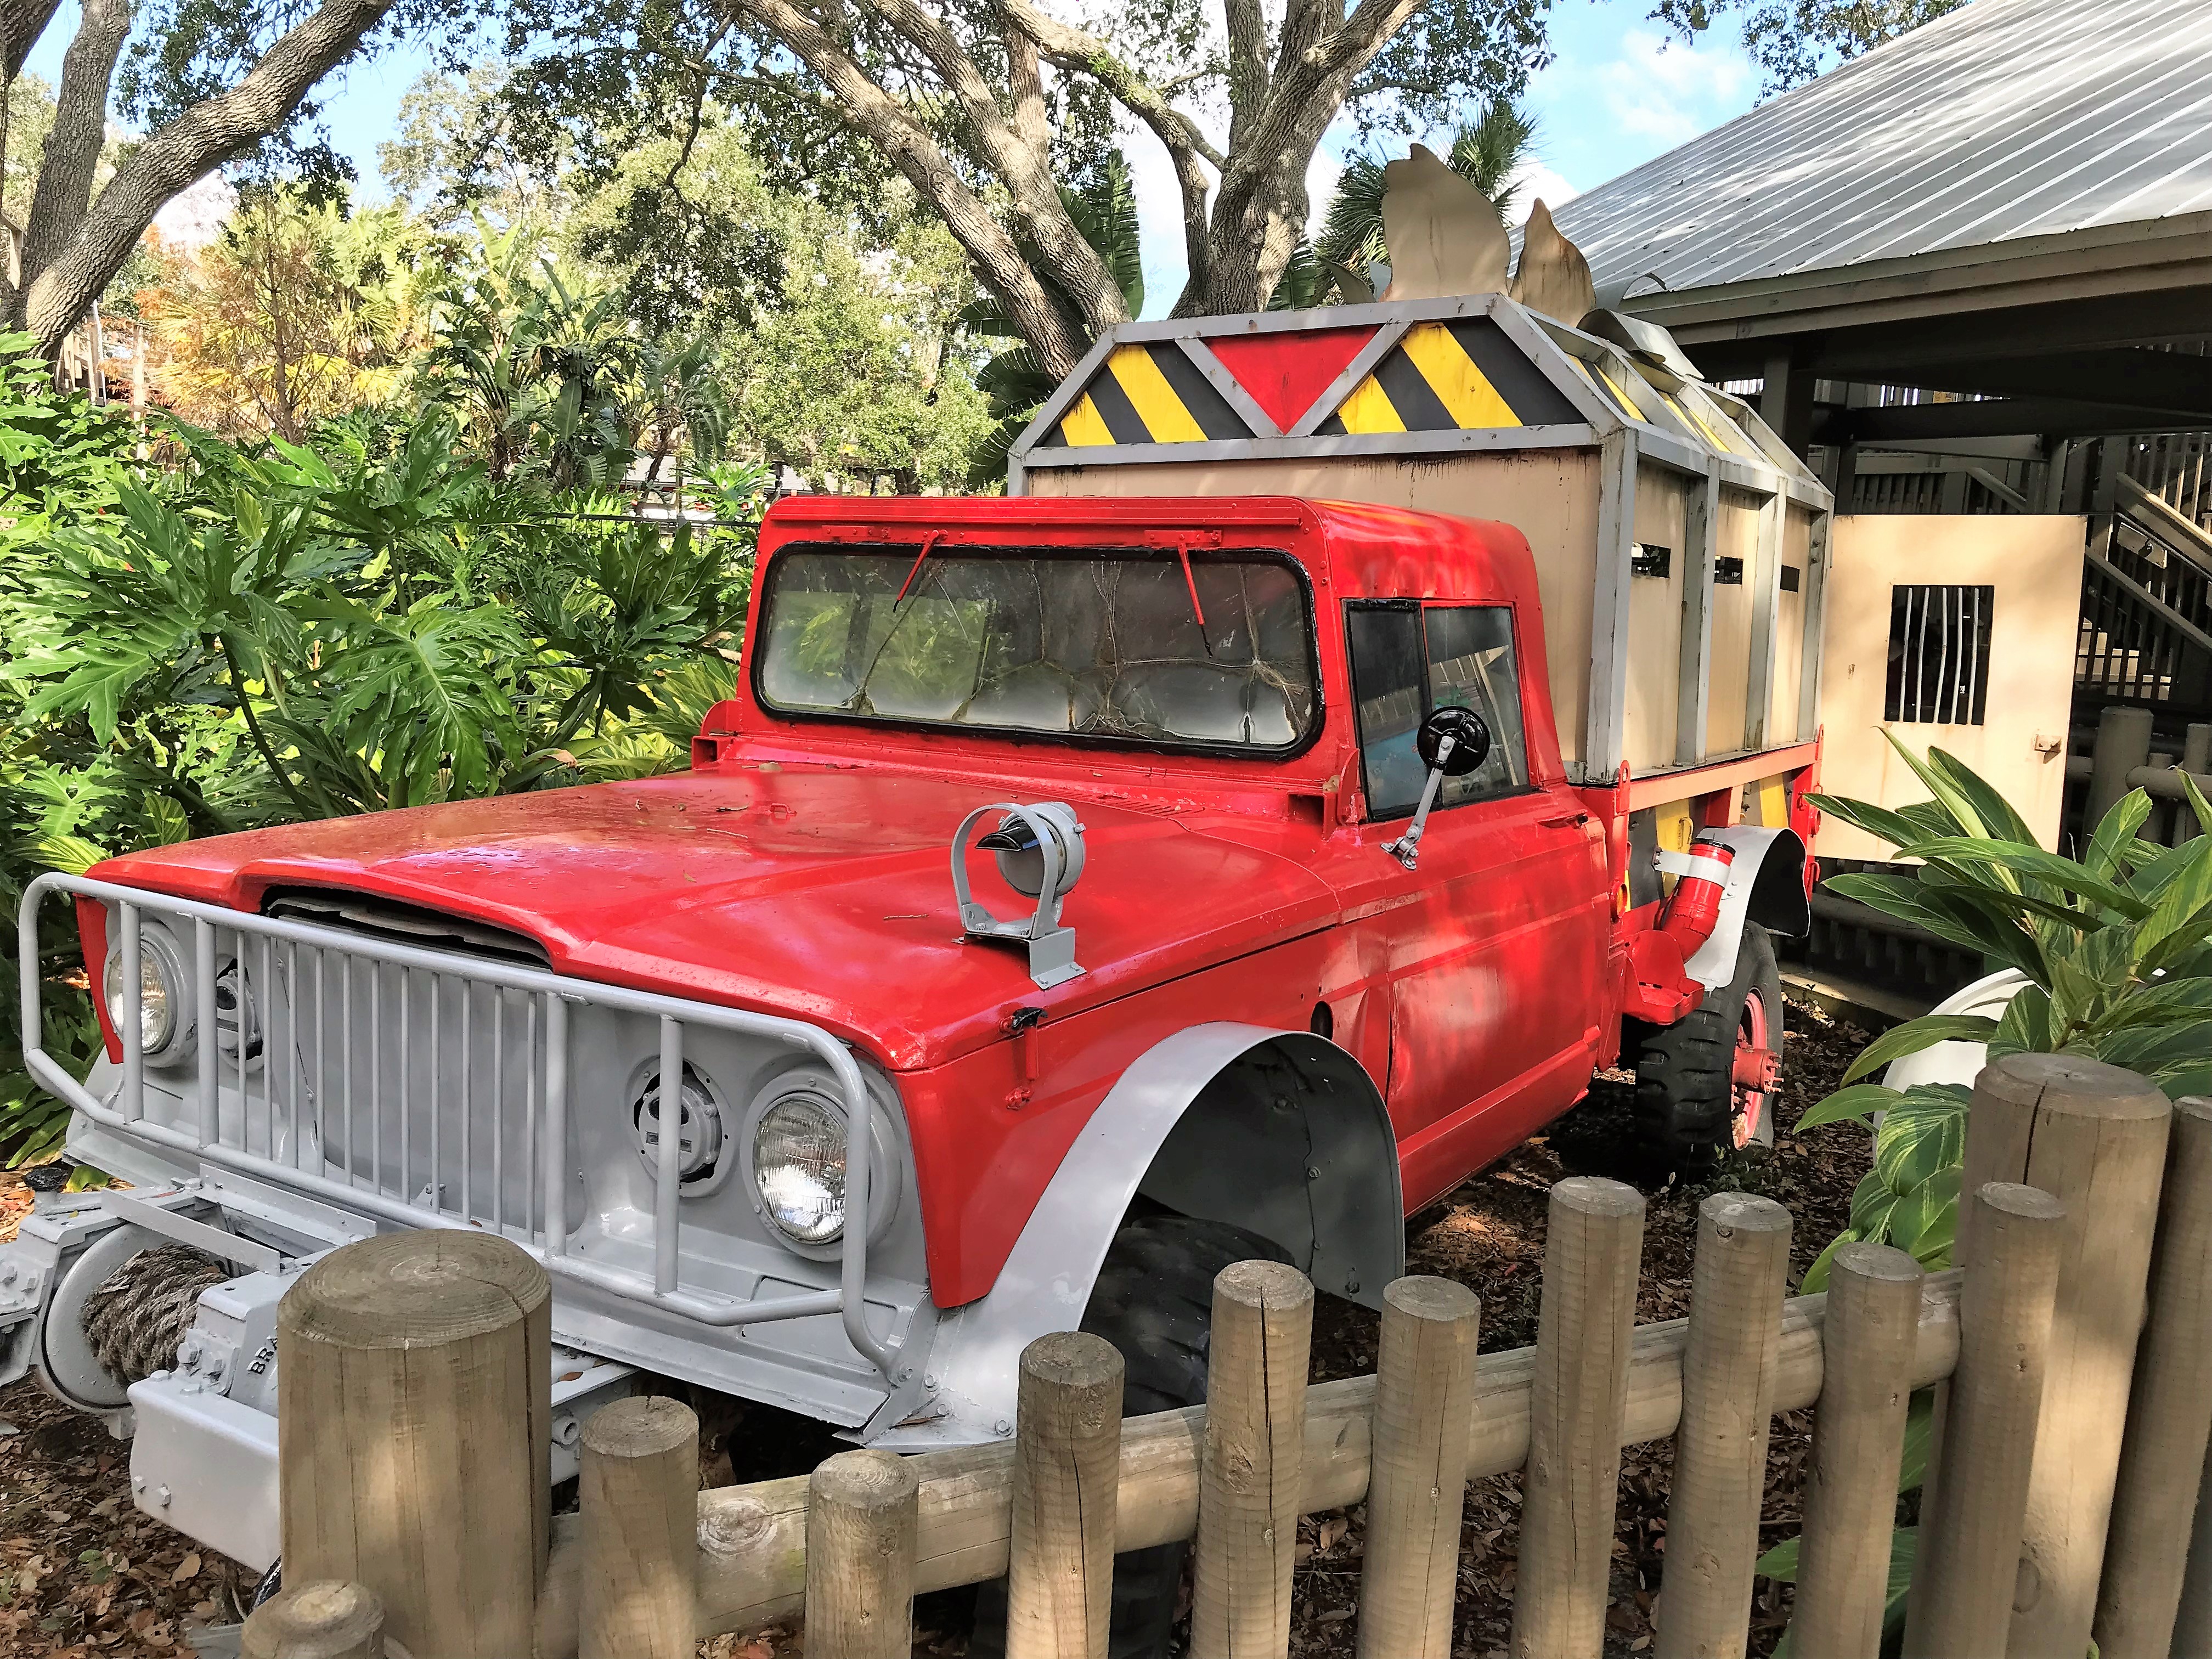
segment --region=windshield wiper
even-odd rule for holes
[[[924,534],[917,556],[910,568],[894,602],[894,611],[903,603],[924,562],[945,533],[941,531],[931,531]]]

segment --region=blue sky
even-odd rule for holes
[[[1554,0],[1551,29],[1557,59],[1532,80],[1527,101],[1540,124],[1537,160],[1522,196],[1542,196],[1553,205],[1747,110],[1756,94],[1759,76],[1736,43],[1730,20],[1692,48],[1667,40],[1646,15],[1651,0]],[[393,134],[401,96],[426,64],[421,53],[400,51],[374,64],[347,70],[334,87],[325,87],[326,118],[335,146],[352,158],[371,194],[380,189],[376,146]],[[1146,230],[1147,313],[1164,313],[1182,282],[1182,237],[1172,177],[1157,145],[1144,135],[1131,133],[1126,145],[1136,174]],[[66,3],[32,56],[28,67],[51,82],[58,80],[62,54],[76,27],[76,3]],[[1325,141],[1309,181],[1318,210],[1351,140],[1340,131]]]

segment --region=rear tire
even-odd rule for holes
[[[1747,1145],[1772,1143],[1775,1091],[1740,1085],[1735,1076],[1739,1050],[1761,1047],[1780,1055],[1786,1035],[1779,975],[1771,938],[1763,927],[1746,923],[1734,980],[1724,988],[1707,992],[1703,1005],[1671,1027],[1643,1027],[1635,1058],[1637,1077],[1634,1111],[1638,1159],[1655,1177],[1701,1178],[1714,1170],[1724,1152]]]
[[[1079,1328],[1108,1340],[1124,1355],[1124,1416],[1132,1417],[1201,1404],[1206,1399],[1213,1279],[1222,1269],[1240,1261],[1285,1259],[1273,1243],[1227,1224],[1162,1213],[1127,1221],[1114,1238],[1093,1290]],[[1115,1559],[1109,1659],[1164,1659],[1169,1650],[1188,1545],[1177,1542],[1122,1553]],[[969,1659],[1001,1659],[1006,1652],[1006,1585],[1000,1578],[980,1586]]]

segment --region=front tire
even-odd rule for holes
[[[1726,988],[1708,992],[1701,1006],[1672,1026],[1644,1028],[1635,1060],[1638,1078],[1634,1111],[1638,1158],[1654,1176],[1696,1180],[1711,1173],[1726,1151],[1773,1143],[1776,1091],[1771,1079],[1758,1081],[1755,1054],[1763,1050],[1778,1060],[1785,1038],[1784,1007],[1771,937],[1758,924],[1745,924],[1735,977]]]
[[[1267,1240],[1227,1224],[1164,1213],[1127,1220],[1112,1242],[1079,1328],[1111,1341],[1125,1359],[1124,1417],[1154,1413],[1203,1403],[1206,1400],[1213,1280],[1223,1268],[1248,1259],[1285,1260],[1284,1253]],[[1177,1542],[1122,1553],[1115,1557],[1109,1659],[1164,1659],[1169,1650],[1188,1545]],[[1001,1659],[1006,1652],[1006,1586],[1000,1578],[980,1586],[969,1659]]]

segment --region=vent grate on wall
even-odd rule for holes
[[[1994,593],[1993,586],[1903,584],[1893,586],[1884,718],[1895,722],[1975,725],[1984,723]]]

